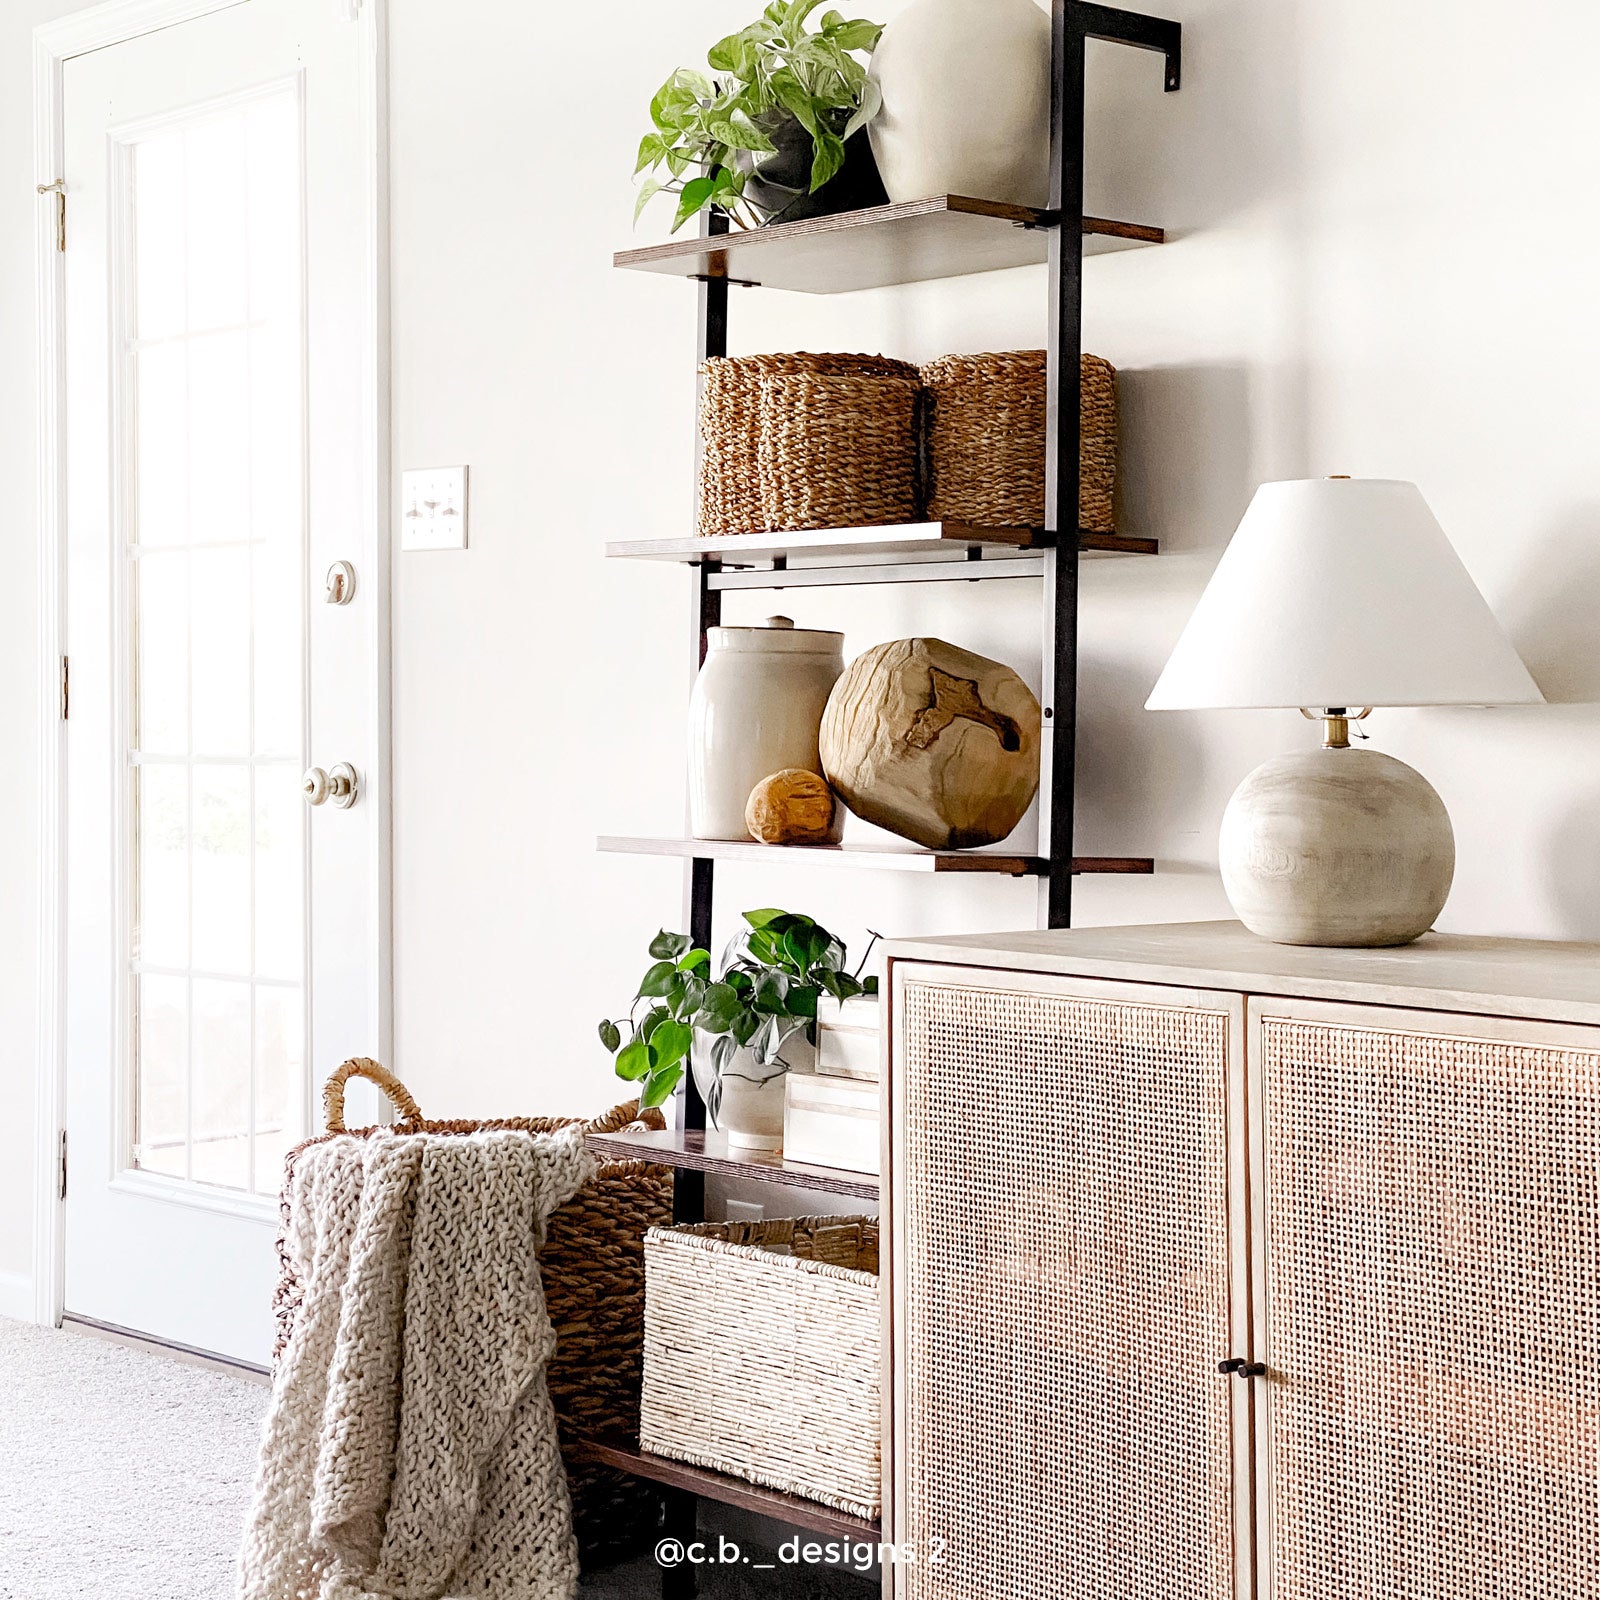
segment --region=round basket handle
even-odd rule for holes
[[[621,1104],[593,1119],[588,1125],[588,1131],[595,1134],[613,1134],[636,1126],[658,1131],[665,1128],[665,1117],[659,1109],[651,1108],[641,1112],[637,1100]]]
[[[376,1061],[369,1058],[352,1058],[347,1060],[330,1075],[323,1090],[323,1100],[326,1130],[332,1134],[346,1131],[344,1121],[345,1084],[352,1077],[364,1078],[376,1085],[397,1108],[403,1121],[422,1121],[422,1112],[416,1101],[401,1081]]]

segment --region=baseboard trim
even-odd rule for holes
[[[36,1308],[32,1280],[28,1275],[22,1273],[0,1272],[0,1316],[30,1322],[34,1321]]]

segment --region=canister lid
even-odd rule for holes
[[[756,653],[835,654],[842,650],[843,632],[797,629],[791,617],[773,616],[754,626],[721,626],[708,629],[709,646],[714,649]]]

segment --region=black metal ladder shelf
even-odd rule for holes
[[[1083,216],[1086,43],[1092,39],[1153,51],[1164,57],[1164,90],[1180,88],[1182,28],[1176,22],[1079,0],[1053,0],[1050,204],[1043,210],[951,195],[730,235],[725,218],[711,216],[699,238],[619,252],[616,266],[693,280],[698,294],[697,364],[726,354],[730,290],[739,286],[828,294],[1045,262],[1049,268],[1045,526],[1037,529],[984,529],[940,523],[707,539],[627,541],[608,546],[609,557],[684,562],[697,574],[691,636],[695,670],[704,662],[708,630],[720,623],[722,594],[731,589],[1026,577],[1043,581],[1043,638],[1040,842],[1034,856],[994,856],[963,868],[957,852],[920,862],[916,852],[864,851],[856,865],[937,871],[998,870],[1040,879],[1042,926],[1068,926],[1074,871],[1149,872],[1148,858],[1072,858],[1080,560],[1083,555],[1155,554],[1155,541],[1086,534],[1078,529],[1083,258],[1098,251],[1160,244],[1162,231],[1148,225]],[[729,848],[690,840],[606,839],[601,848],[683,856],[687,860],[686,925],[696,945],[711,944],[715,858],[730,858]],[[710,1472],[691,1482],[685,1474],[635,1462],[633,1469],[673,1484],[673,1533],[693,1529],[696,1496],[750,1506],[749,1486]],[[676,1164],[674,1211],[680,1221],[703,1220],[705,1173],[717,1163]],[[690,1078],[684,1085],[677,1144],[703,1146],[706,1109]],[[664,1594],[693,1594],[692,1568],[663,1573]],[[746,1173],[782,1183],[782,1166]],[[737,860],[775,851],[751,844]]]

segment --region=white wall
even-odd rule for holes
[[[1123,369],[1125,527],[1162,538],[1160,559],[1096,562],[1084,569],[1079,850],[1156,855],[1155,880],[1078,880],[1082,922],[1226,915],[1214,873],[1214,829],[1231,787],[1259,758],[1311,735],[1294,714],[1147,715],[1140,703],[1257,481],[1330,472],[1417,478],[1556,705],[1535,711],[1391,713],[1376,721],[1375,742],[1427,771],[1455,813],[1462,862],[1446,921],[1452,928],[1600,938],[1600,672],[1592,629],[1596,590],[1600,226],[1593,219],[1600,108],[1584,77],[1600,28],[1590,7],[1544,0],[1511,24],[1438,0],[1396,8],[1377,0],[1172,0],[1186,27],[1185,90],[1164,97],[1156,57],[1094,46],[1089,208],[1164,223],[1174,243],[1088,264],[1085,340]],[[590,853],[594,833],[673,831],[681,814],[688,579],[674,571],[602,561],[604,539],[678,534],[689,527],[694,295],[683,283],[608,270],[609,251],[629,238],[623,179],[654,82],[752,10],[749,0],[610,8],[404,8],[394,23],[397,465],[471,459],[476,496],[470,554],[400,556],[397,589],[398,1055],[425,1104],[467,1111],[590,1107],[611,1094],[592,1021],[626,999],[649,933],[682,922],[676,866]],[[905,357],[1041,344],[1045,289],[1040,269],[842,299],[733,292],[734,349],[867,349]],[[723,907],[778,903],[811,910],[845,935],[1031,924],[1032,887],[777,867],[718,871]],[[1038,642],[1035,586],[1001,584],[739,596],[729,621],[777,610],[847,632],[847,653],[911,631],[939,633],[1034,671]]]
[[[1078,880],[1080,922],[1226,915],[1214,871],[1214,829],[1233,783],[1264,755],[1310,736],[1294,714],[1144,714],[1141,701],[1258,480],[1331,472],[1416,478],[1554,703],[1545,709],[1385,714],[1375,742],[1423,769],[1453,809],[1461,864],[1444,923],[1452,929],[1600,939],[1600,491],[1598,487],[1600,107],[1586,76],[1600,49],[1600,13],[1578,0],[1533,0],[1514,18],[1457,0],[1166,0],[1186,26],[1185,90],[1163,97],[1156,58],[1097,46],[1092,61],[1090,208],[1165,224],[1173,243],[1088,264],[1086,343],[1123,369],[1125,529],[1162,538],[1161,558],[1088,564],[1084,581],[1079,850],[1157,856],[1154,880]],[[592,1025],[627,999],[650,933],[682,921],[676,866],[593,854],[597,832],[673,832],[681,818],[689,581],[678,571],[603,562],[606,538],[676,535],[690,526],[694,303],[684,284],[611,271],[610,251],[630,241],[628,170],[657,81],[753,13],[756,0],[630,0],[602,8],[413,1],[392,7],[396,466],[472,463],[472,550],[397,556],[395,633],[397,1067],[437,1114],[579,1110],[618,1099]],[[0,896],[0,1104],[22,1143],[32,1047],[33,757],[31,194],[25,151],[26,28],[48,8],[12,0],[1,17],[0,479],[7,487],[0,594]],[[840,299],[735,293],[734,349],[878,349],[906,357],[1042,343],[1043,272],[1027,271]],[[778,867],[719,871],[724,907],[780,903],[816,913],[845,936],[1031,925],[1032,887]],[[845,628],[849,653],[906,632],[937,633],[1034,670],[1039,599],[1027,584],[741,596],[729,621],[784,608],[803,623]],[[0,1272],[27,1266],[21,1167],[0,1160]]]

